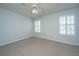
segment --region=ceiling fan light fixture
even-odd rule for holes
[[[36,12],[35,8],[33,11],[32,9],[32,13],[36,13]]]
[[[35,6],[37,5],[33,5],[33,7],[32,12],[33,16],[37,16],[39,12],[39,9]]]
[[[40,12],[36,11],[36,15],[37,14]]]

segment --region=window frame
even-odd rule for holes
[[[35,20],[35,26],[33,27],[35,27],[34,31],[37,33],[40,33],[41,31],[41,21],[39,20]]]
[[[59,32],[60,34],[64,35],[68,34],[67,35],[74,35],[75,33],[75,16],[73,15],[67,15],[69,16],[60,16],[59,19]],[[62,25],[63,30],[60,28]],[[66,19],[64,21],[63,17]],[[69,21],[68,18],[68,17],[70,17]],[[69,23],[70,21],[70,25]],[[69,30],[68,28],[69,26]],[[73,19],[72,20],[72,18],[73,18]],[[70,33],[68,33],[68,32],[69,32]]]

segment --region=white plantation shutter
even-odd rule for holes
[[[40,32],[40,20],[35,20],[35,32]]]
[[[60,17],[59,21],[60,27],[60,34],[70,34],[68,35],[74,34],[74,22],[75,24],[74,20],[75,20],[74,16],[62,16],[64,17]]]

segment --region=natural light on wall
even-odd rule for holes
[[[35,32],[40,32],[40,20],[35,20]]]
[[[74,20],[75,22],[75,18],[72,14],[71,16],[61,16],[59,20],[60,28],[60,34],[67,34],[71,35],[75,34],[74,27],[74,22],[75,24]]]

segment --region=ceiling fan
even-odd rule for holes
[[[41,11],[40,6],[39,8],[40,3],[36,4],[38,3],[35,4],[31,3],[33,4],[29,3],[26,4],[24,3],[21,5],[31,7],[32,10],[31,11],[32,17],[38,17]]]
[[[33,3],[32,12],[33,17],[35,17],[39,15],[40,11],[40,9],[34,4]]]

